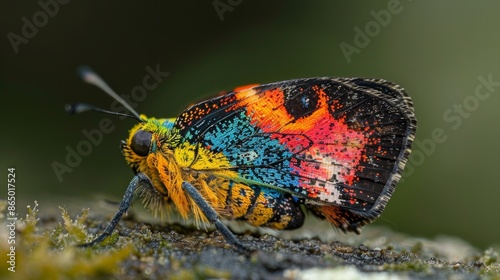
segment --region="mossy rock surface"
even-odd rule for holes
[[[302,230],[291,232],[278,232],[276,237],[267,233],[239,229],[238,238],[257,251],[246,256],[233,249],[216,230],[201,230],[177,223],[168,225],[157,220],[144,218],[140,215],[130,215],[122,219],[112,236],[99,245],[91,248],[81,248],[75,245],[89,241],[106,226],[111,215],[94,213],[90,215],[88,209],[72,213],[61,207],[59,214],[38,214],[39,206],[29,207],[26,218],[18,220],[16,232],[16,272],[7,271],[9,246],[4,242],[0,242],[1,266],[0,277],[6,279],[210,279],[420,279],[500,279],[500,264],[497,247],[480,252],[459,238],[443,237],[432,240],[411,237],[378,227],[368,226],[361,236],[338,233],[322,223],[306,224]],[[2,227],[0,234],[3,238],[9,233]],[[5,201],[0,201],[0,207],[5,211]]]

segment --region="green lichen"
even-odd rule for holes
[[[88,215],[89,209],[83,209],[81,215],[77,216],[75,220],[71,220],[69,213],[63,208],[59,207],[61,211],[64,224],[64,228],[68,234],[69,239],[68,241],[79,243],[83,243],[87,237],[87,234],[85,230],[85,225],[84,223]]]
[[[102,277],[109,276],[117,273],[118,264],[128,257],[133,250],[133,246],[129,245],[100,252],[77,248],[75,245],[88,237],[84,227],[84,223],[89,209],[84,210],[76,219],[72,220],[66,210],[61,208],[63,222],[51,229],[39,227],[38,205],[35,201],[35,207],[28,206],[28,213],[24,219],[20,219],[17,223],[17,240],[15,245],[16,259],[16,272],[11,272],[2,266],[0,275],[9,277],[9,279],[68,279]],[[8,248],[0,245],[0,253],[2,257],[6,256]],[[2,259],[2,264],[6,263]]]

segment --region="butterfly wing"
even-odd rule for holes
[[[181,137],[180,145],[188,143],[192,148],[192,156],[187,157],[187,166],[201,172],[212,172],[246,184],[267,187],[290,193],[312,205],[323,206],[333,206],[361,217],[361,224],[380,215],[399,180],[410,151],[416,128],[416,121],[411,100],[402,88],[385,80],[357,78],[312,78],[286,81],[241,89],[191,106],[180,115],[174,125]],[[215,160],[211,161],[205,157],[208,150]]]

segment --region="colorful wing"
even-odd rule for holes
[[[357,78],[313,78],[293,80],[262,85],[236,91],[193,105],[182,113],[173,125],[181,135],[181,143],[195,147],[187,165],[196,170],[230,175],[231,179],[253,185],[265,186],[289,193],[318,205],[332,205],[370,217],[376,217],[381,213],[392,193],[406,162],[416,130],[416,121],[411,100],[402,88],[385,80]],[[207,150],[216,159],[207,164]],[[205,164],[197,164],[203,160]]]

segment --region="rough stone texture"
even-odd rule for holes
[[[201,230],[177,223],[169,225],[142,215],[129,215],[120,222],[113,235],[100,246],[89,248],[80,248],[75,245],[89,240],[106,226],[110,216],[94,211],[87,218],[87,212],[67,212],[62,208],[62,215],[38,214],[36,208],[31,208],[26,218],[18,222],[17,272],[9,275],[3,267],[0,275],[16,279],[35,279],[63,277],[85,279],[89,278],[146,279],[330,279],[409,279],[478,279],[483,278],[500,279],[500,264],[498,258],[498,248],[480,252],[462,240],[450,237],[442,237],[432,240],[411,237],[378,227],[368,226],[362,235],[343,234],[334,230],[326,223],[311,220],[302,230],[291,232],[277,232],[278,238],[264,232],[252,232],[239,226],[238,238],[251,247],[257,249],[254,253],[243,255],[234,250],[217,231]],[[3,241],[0,249],[3,258],[6,249]],[[3,228],[0,232],[2,238],[5,233]],[[2,267],[6,264],[2,258]],[[29,266],[29,273],[24,271]]]

